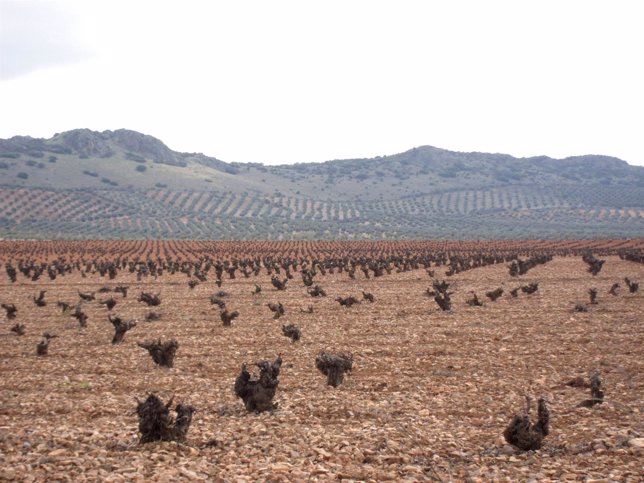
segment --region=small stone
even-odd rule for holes
[[[8,468],[1,472],[0,473],[0,479],[8,481],[13,481],[15,478],[16,474],[15,470],[11,468]]]
[[[506,455],[514,455],[518,452],[517,451],[513,446],[505,444],[501,449],[501,454]]]
[[[315,467],[311,473],[312,475],[325,474],[329,473],[330,472],[326,469],[318,465],[318,466]]]
[[[185,477],[189,479],[194,480],[199,479],[199,477],[196,473],[192,471],[182,467],[180,470],[180,474]]]
[[[321,448],[315,448],[315,451],[321,456],[326,459],[327,459],[331,458],[332,454],[328,452]]]
[[[644,448],[644,438],[633,438],[628,441],[628,445],[631,447],[638,448]]]
[[[277,473],[288,473],[291,469],[289,465],[285,463],[277,463],[270,466],[270,470]]]
[[[577,481],[578,479],[578,475],[573,473],[566,473],[562,475],[561,474],[561,479],[564,480],[573,481]]]
[[[60,448],[49,452],[47,456],[51,458],[56,457],[62,456],[66,454],[67,452],[67,450],[63,448]]]
[[[421,467],[412,465],[407,465],[402,468],[402,472],[408,473],[421,474],[423,471]]]

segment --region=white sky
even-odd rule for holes
[[[208,154],[223,160],[277,164],[393,154],[424,144],[459,151],[503,152],[517,156],[601,154],[617,156],[633,164],[644,165],[644,2],[639,0],[515,0],[385,1],[368,0],[280,1],[146,1],[0,0],[0,139],[22,134],[45,138],[70,129],[85,127],[95,130],[127,128],[155,136],[175,150]]]

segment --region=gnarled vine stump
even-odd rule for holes
[[[176,420],[173,420],[169,409],[173,401],[172,397],[166,405],[154,394],[150,394],[146,400],[142,402],[137,400],[137,412],[139,420],[140,443],[146,443],[156,441],[185,441],[193,415],[197,411],[193,406],[178,404],[175,409],[177,415]]]
[[[247,369],[247,365],[243,364],[240,373],[236,379],[234,387],[235,394],[244,401],[244,405],[248,411],[262,412],[276,409],[278,404],[272,402],[274,397],[279,383],[278,378],[282,361],[279,355],[273,363],[265,360],[260,361],[255,364],[260,370],[259,376],[252,376]]]
[[[293,324],[289,324],[287,325],[283,325],[282,327],[282,331],[283,335],[284,335],[291,338],[292,342],[296,342],[300,340],[301,335],[301,331],[299,327]]]
[[[352,370],[353,360],[352,354],[338,354],[340,355],[331,354],[323,351],[318,354],[315,361],[317,369],[327,376],[327,384],[333,387],[337,387],[343,382],[345,372],[349,372]]]
[[[123,321],[120,317],[113,317],[109,314],[108,319],[113,325],[115,329],[115,333],[112,340],[112,344],[117,344],[121,343],[124,337],[125,333],[137,325],[136,321],[134,320]]]
[[[536,450],[541,448],[543,438],[549,434],[549,412],[544,398],[538,399],[538,419],[534,425],[530,420],[530,408],[531,402],[530,398],[526,395],[526,410],[524,415],[515,415],[503,434],[506,441],[510,444],[524,451]]]
[[[178,342],[174,339],[164,342],[163,343],[160,339],[156,341],[145,341],[136,343],[138,346],[147,350],[155,363],[160,366],[169,368],[173,367],[173,362],[176,351],[179,346]]]

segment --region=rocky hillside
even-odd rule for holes
[[[424,146],[391,156],[290,165],[270,166],[254,163],[229,163],[198,153],[176,153],[155,137],[128,130],[96,132],[81,128],[44,139],[17,136],[0,142],[0,238],[223,238],[227,239],[324,238],[551,238],[644,237],[644,169],[607,156],[581,156],[557,160],[545,157],[517,158],[504,154],[462,153]]]

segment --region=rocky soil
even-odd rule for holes
[[[423,294],[432,281],[423,270],[352,280],[344,273],[315,278],[329,295],[319,298],[309,297],[297,272],[285,291],[275,291],[264,271],[259,278],[225,280],[221,290],[210,281],[189,289],[185,275],[167,275],[138,283],[131,274],[120,274],[115,281],[76,274],[50,281],[9,283],[2,273],[0,301],[16,303],[17,319],[0,321],[0,480],[13,481],[464,481],[642,481],[644,473],[644,292],[628,293],[623,276],[644,283],[644,266],[609,256],[600,274],[592,278],[580,257],[557,258],[518,278],[510,278],[506,264],[479,268],[445,278],[443,266],[436,269],[437,278],[451,282],[452,311],[443,313],[432,299]],[[150,393],[198,408],[184,443],[170,442],[139,444],[136,404]],[[274,358],[280,353],[283,360],[273,413],[249,414],[232,390],[242,363]],[[550,432],[539,451],[521,452],[504,442],[503,431],[514,415],[523,411],[525,395],[546,397],[551,413]],[[315,357],[322,350],[353,353],[353,370],[336,389],[325,385],[326,377],[315,368]],[[57,299],[77,303],[79,293],[124,283],[131,285],[127,299],[118,294],[97,294],[97,300],[82,304],[89,320],[85,329],[55,306]],[[172,369],[158,367],[137,341],[176,338],[179,345]],[[601,376],[606,400],[590,409],[577,406],[589,396],[589,389],[566,386],[573,377],[587,377],[596,370]],[[138,321],[119,346],[110,344],[114,330],[106,307],[97,303],[112,296],[118,301],[110,313]],[[223,327],[217,306],[208,302],[211,294],[225,289],[227,308],[241,312],[230,327]],[[352,295],[362,300],[362,289],[375,295],[375,301],[343,308],[333,299]],[[161,306],[149,308],[136,300],[141,290],[161,294]],[[45,357],[35,355],[43,331],[56,334]],[[510,289],[538,280],[538,292],[511,298]],[[598,288],[598,305],[588,305],[588,312],[572,312],[576,303],[588,304],[588,288]],[[294,343],[280,331],[289,322],[302,327],[301,341]],[[266,303],[282,302],[286,314],[276,321]],[[46,288],[46,307],[36,307],[31,297]],[[493,303],[483,294],[502,286],[504,295]],[[16,321],[25,325],[26,334],[19,337],[9,330]],[[467,306],[472,290],[477,293],[484,307]],[[163,317],[147,323],[144,316],[153,309]],[[607,293],[615,281],[622,286],[616,297]],[[252,294],[256,282],[262,286],[261,295]],[[314,313],[302,312],[312,304]]]

